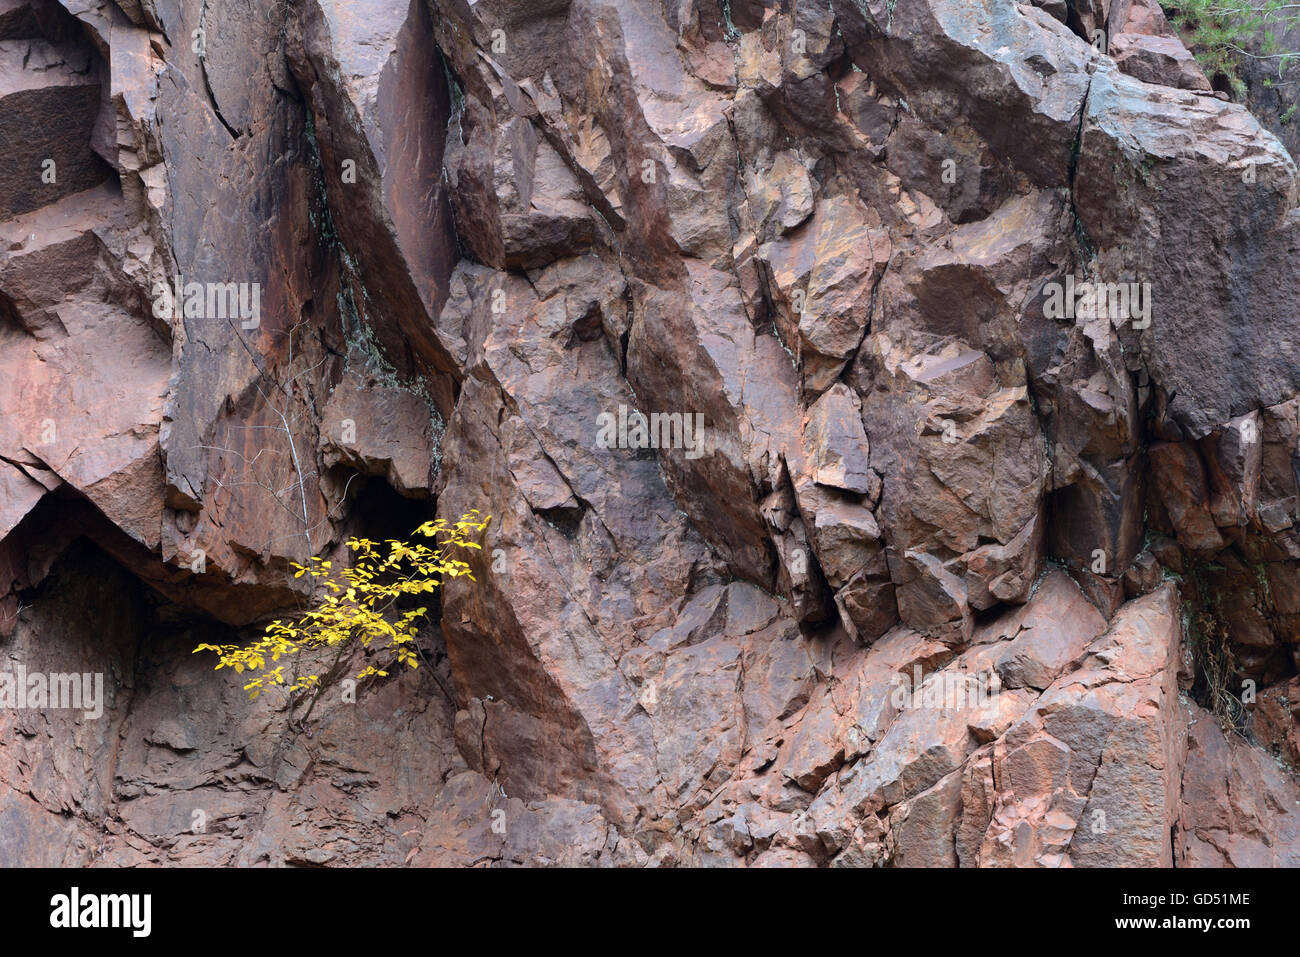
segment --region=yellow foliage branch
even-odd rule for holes
[[[475,580],[468,563],[453,556],[456,549],[482,549],[470,536],[482,532],[491,520],[474,509],[452,524],[442,519],[421,524],[412,534],[433,542],[374,541],[363,538],[350,538],[345,545],[353,552],[353,565],[337,570],[330,561],[313,556],[305,566],[293,562],[296,579],[307,575],[319,580],[325,592],[319,604],[295,618],[271,621],[261,638],[248,646],[199,644],[193,652],[210,651],[219,655],[215,671],[226,667],[250,677],[244,687],[255,700],[267,688],[286,687],[291,693],[319,687],[320,675],[306,674],[292,680],[285,676],[281,659],[306,651],[340,647],[354,640],[366,648],[392,651],[391,663],[419,667],[414,644],[420,621],[428,615],[426,606],[395,613],[396,604],[405,597],[431,593],[449,578],[467,577]],[[369,665],[356,676],[357,681],[389,674],[386,669]]]

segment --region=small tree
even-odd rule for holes
[[[261,638],[248,646],[199,644],[193,652],[210,651],[219,655],[216,671],[226,667],[250,677],[244,687],[255,700],[267,688],[286,687],[290,693],[322,688],[320,674],[284,675],[285,665],[275,663],[303,651],[337,648],[331,673],[348,649],[359,645],[392,653],[388,663],[366,666],[356,677],[357,681],[388,674],[387,667],[394,663],[418,667],[414,643],[421,619],[427,617],[427,607],[398,609],[404,598],[430,594],[448,578],[473,577],[469,564],[453,556],[456,549],[482,549],[469,536],[483,532],[490,520],[474,509],[453,524],[441,519],[420,525],[412,535],[432,540],[432,544],[350,538],[345,545],[355,554],[353,564],[337,572],[332,562],[313,556],[306,567],[293,562],[296,579],[307,575],[319,580],[325,592],[317,604],[296,618],[271,621]]]
[[[1277,62],[1279,76],[1296,57],[1297,52],[1282,49],[1277,37],[1298,24],[1297,4],[1288,0],[1161,0],[1162,7],[1211,80],[1218,74],[1226,78],[1239,96],[1246,91],[1238,70],[1242,60],[1272,60]]]

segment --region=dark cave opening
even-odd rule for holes
[[[350,484],[351,514],[346,525],[346,535],[357,535],[378,540],[411,540],[415,528],[436,517],[436,500],[431,497],[422,499],[403,496],[383,477],[353,473],[343,484]]]

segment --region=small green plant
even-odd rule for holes
[[[474,509],[453,524],[441,519],[420,525],[413,534],[433,543],[388,540],[381,543],[363,538],[351,538],[345,544],[355,554],[352,565],[338,572],[330,561],[313,556],[305,567],[294,562],[295,579],[307,575],[319,580],[324,589],[319,602],[297,618],[270,622],[261,638],[248,646],[199,644],[193,652],[210,651],[219,655],[216,670],[227,668],[249,677],[244,687],[254,699],[271,687],[285,687],[291,693],[321,688],[321,676],[314,674],[285,675],[285,665],[276,663],[305,651],[336,648],[335,667],[348,649],[359,646],[389,653],[389,661],[365,666],[355,680],[386,676],[392,664],[418,667],[414,643],[421,619],[427,616],[427,607],[399,609],[399,603],[431,593],[448,578],[474,577],[467,562],[453,556],[458,549],[482,549],[470,536],[483,532],[490,520]]]
[[[724,0],[722,10],[724,22],[724,32],[728,42],[735,43],[739,42],[741,35],[733,20],[730,0]]]
[[[1232,650],[1229,629],[1222,604],[1224,566],[1212,562],[1195,564],[1189,571],[1190,594],[1184,592],[1184,600],[1190,600],[1190,613],[1184,625],[1190,633],[1196,676],[1192,694],[1216,716],[1226,731],[1244,732],[1249,723],[1249,714],[1240,698],[1230,690],[1238,672],[1237,663]]]
[[[1296,51],[1282,49],[1278,37],[1300,22],[1300,7],[1287,0],[1161,0],[1162,7],[1211,80],[1218,76],[1225,78],[1237,96],[1245,94],[1245,85],[1240,74],[1240,65],[1244,60],[1277,61],[1279,78],[1298,55]]]

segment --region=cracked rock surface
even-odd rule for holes
[[[223,0],[0,0],[0,672],[102,674],[102,713],[0,706],[0,865],[1289,866],[1300,860],[1300,191],[1288,148],[1244,107],[1219,97],[1153,0],[729,0],[308,0],[246,7]],[[198,642],[242,642],[307,597],[290,566],[313,555],[344,562],[348,536],[405,537],[423,520],[491,514],[472,581],[450,579],[418,641],[426,666],[323,699],[301,726],[272,694],[255,700],[191,650]],[[192,282],[232,307],[159,309],[160,297]]]

